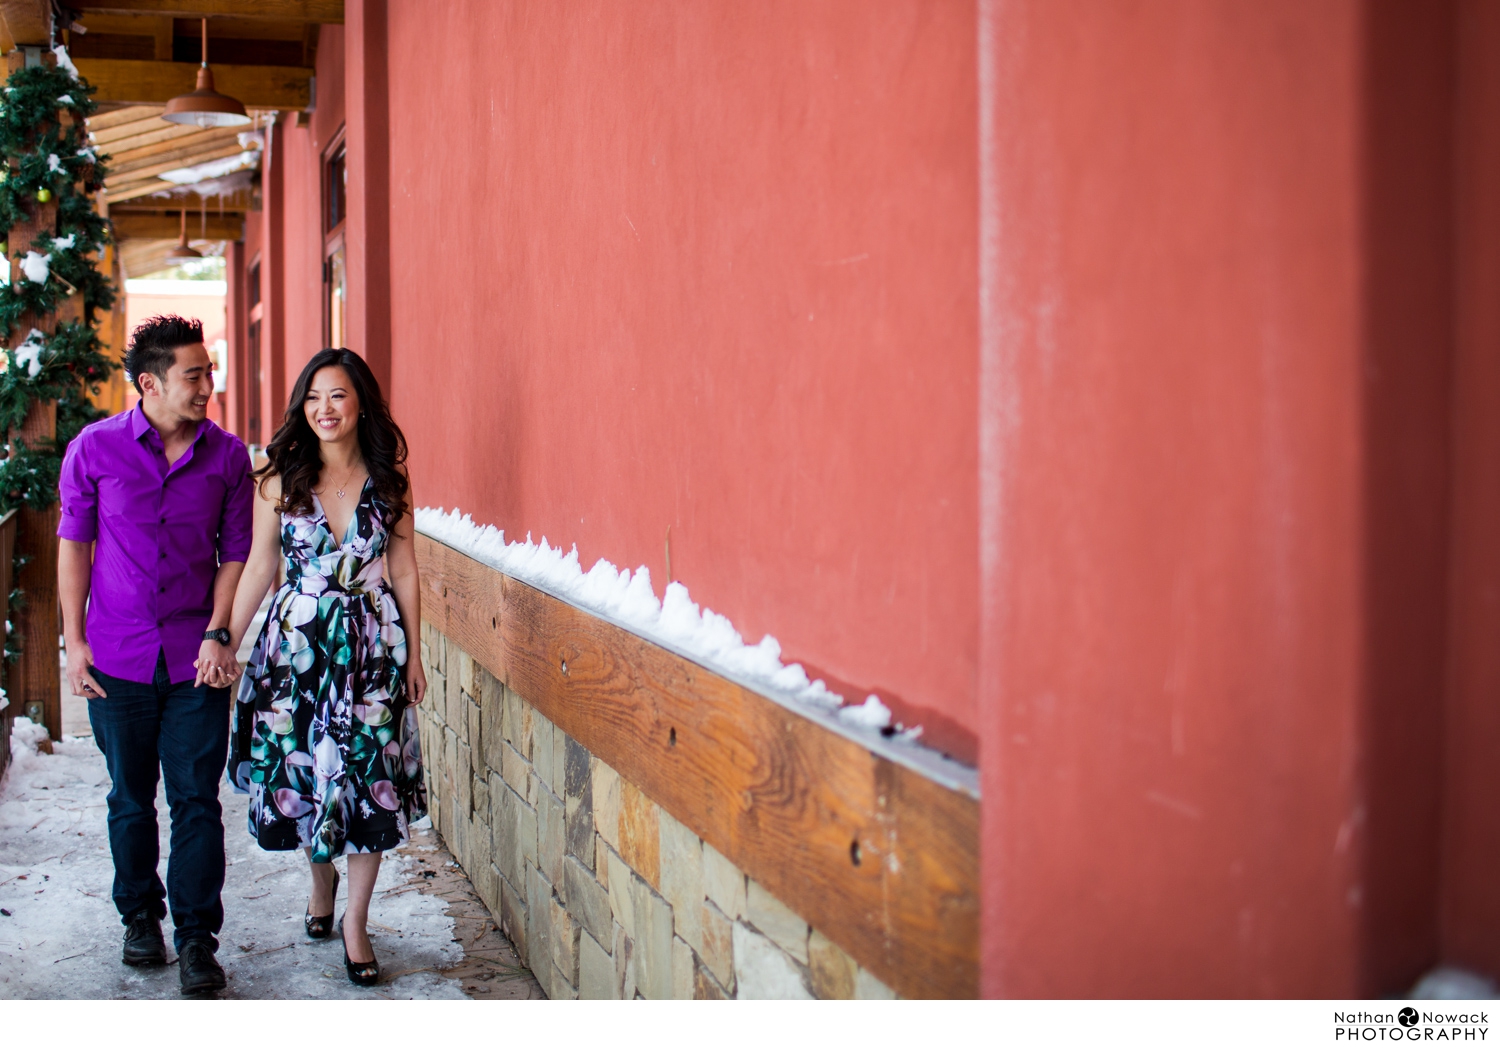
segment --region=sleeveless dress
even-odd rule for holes
[[[276,592],[240,684],[232,736],[231,775],[236,790],[250,794],[249,832],[265,850],[312,849],[312,860],[323,864],[342,854],[388,850],[407,841],[409,823],[426,815],[426,803],[416,711],[408,704],[403,670],[410,655],[396,600],[383,577],[389,511],[367,481],[342,541],[336,540],[316,495],[313,515],[282,515],[281,541],[287,580]]]

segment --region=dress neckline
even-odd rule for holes
[[[368,475],[361,488],[360,495],[352,512],[349,521],[346,525],[343,536],[337,540],[337,548],[341,550],[349,543],[349,531],[356,526],[359,509],[363,504],[365,499],[365,493],[373,479]],[[317,493],[311,493],[320,516],[332,537],[333,533],[331,522]]]

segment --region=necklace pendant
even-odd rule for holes
[[[336,490],[336,495],[337,493],[338,498],[342,500],[345,496],[344,490]]]

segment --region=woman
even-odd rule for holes
[[[349,887],[342,928],[347,976],[358,985],[376,984],[380,971],[365,925],[383,851],[405,842],[409,823],[426,813],[416,712],[427,688],[421,660],[407,641],[407,631],[421,622],[405,442],[365,361],[347,349],[326,349],[311,359],[295,384],[282,424],[266,449],[269,462],[258,470],[253,545],[237,590],[231,620],[231,644],[237,648],[284,558],[286,581],[276,592],[240,685],[231,767],[236,788],[251,793],[250,832],[266,850],[305,849],[310,860],[312,887],[304,924],[309,937],[326,938],[331,930],[338,879],[332,860],[346,854]]]

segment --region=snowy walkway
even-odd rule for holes
[[[361,990],[346,980],[339,937],[311,942],[301,928],[308,886],[302,854],[266,853],[253,844],[245,830],[248,798],[222,785],[228,864],[224,897],[226,916],[219,957],[230,979],[224,998],[268,999],[293,998],[541,998],[543,994],[427,824],[404,849],[386,855],[371,912],[370,933],[385,975],[379,987]],[[177,967],[134,970],[119,962],[123,928],[110,898],[112,871],[105,825],[105,795],[110,787],[103,758],[89,733],[85,702],[64,695],[65,738],[50,756],[23,745],[17,732],[15,759],[0,788],[0,998],[176,998],[180,994]],[[165,876],[168,824],[164,794],[157,797]],[[163,925],[174,965],[169,921]],[[338,912],[344,911],[344,891],[341,883]]]

